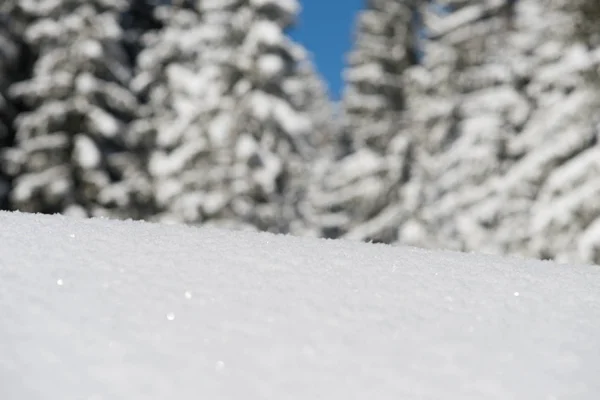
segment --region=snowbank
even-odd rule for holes
[[[568,266],[545,262],[367,244],[152,224],[0,212],[0,399],[379,399],[600,399],[600,381],[597,376],[600,359],[600,268],[588,266]]]

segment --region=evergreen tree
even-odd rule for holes
[[[589,194],[576,205],[569,203],[580,189],[577,183],[566,181],[566,175],[578,180],[575,165],[585,166],[586,152],[598,141],[595,123],[598,106],[598,80],[594,71],[597,67],[597,57],[586,42],[586,37],[573,35],[559,27],[573,26],[580,16],[565,9],[547,7],[535,1],[521,0],[517,5],[515,16],[515,33],[511,39],[511,46],[519,53],[510,58],[513,62],[520,61],[522,68],[521,91],[525,93],[531,105],[531,111],[516,135],[507,137],[505,151],[511,161],[503,175],[494,177],[480,194],[479,201],[467,211],[461,221],[470,232],[465,246],[470,249],[491,248],[493,252],[509,253],[535,257],[579,261],[576,252],[578,238],[590,223],[594,207]],[[562,188],[557,189],[557,182],[561,182]]]
[[[18,70],[20,55],[20,46],[13,32],[9,29],[10,23],[8,13],[0,7],[0,152],[12,145],[14,138],[13,122],[16,112],[14,105],[8,95],[8,90],[11,84],[18,80]],[[9,176],[0,163],[0,209],[6,209],[8,205],[7,201],[10,188],[10,181]]]
[[[15,146],[4,154],[5,163],[14,178],[14,188],[10,197],[12,207],[23,211],[53,213],[70,213],[80,215],[111,215],[127,217],[142,217],[145,213],[143,206],[148,188],[133,153],[125,148],[127,127],[137,107],[135,96],[128,89],[131,73],[130,60],[123,44],[123,32],[119,24],[121,15],[127,9],[127,2],[118,0],[48,0],[44,1],[19,1],[17,11],[27,22],[24,32],[24,39],[35,58],[32,77],[11,87],[11,95],[27,108],[16,120]]]
[[[148,168],[153,177],[155,200],[160,213],[157,218],[164,221],[213,224],[288,233],[299,216],[299,206],[308,173],[307,164],[313,153],[311,145],[318,125],[312,122],[310,113],[322,96],[310,79],[314,74],[307,63],[305,51],[286,37],[284,31],[294,20],[298,6],[294,0],[234,0],[230,1],[204,1],[167,5],[158,9],[164,28],[145,36],[146,47],[139,57],[138,68],[133,86],[145,102],[131,135],[151,146]]]
[[[532,204],[527,241],[529,248],[528,254],[537,257],[556,259],[560,261],[600,263],[600,237],[598,229],[600,213],[598,206],[599,182],[595,173],[599,128],[598,110],[600,106],[600,4],[592,1],[553,1],[549,7],[543,8],[529,0],[522,0],[524,10],[538,11],[545,23],[539,35],[544,37],[542,45],[533,50],[543,61],[536,69],[528,86],[530,94],[537,100],[538,108],[525,128],[521,138],[514,143],[514,147],[525,154],[521,166],[512,174],[518,176],[519,172],[524,175],[527,168],[535,167],[539,171],[535,175],[528,171],[530,190],[537,192]]]
[[[417,136],[426,142],[425,152],[418,154],[429,162],[419,164],[428,166],[426,200],[419,216],[425,234],[415,243],[420,245],[578,261],[591,261],[592,231],[595,218],[594,181],[584,183],[597,139],[598,79],[598,53],[593,33],[581,27],[593,27],[594,13],[571,7],[574,3],[554,2],[548,7],[535,0],[520,0],[516,2],[462,2],[462,7],[453,1],[451,12],[443,15],[430,14],[429,25],[438,31],[428,38],[424,67],[409,74],[413,104],[411,108],[412,126]],[[584,236],[587,256],[580,255]],[[593,20],[581,20],[583,15]]]
[[[471,207],[482,201],[493,177],[503,174],[511,163],[505,149],[506,141],[517,132],[527,118],[531,107],[527,97],[520,91],[521,71],[510,63],[512,53],[509,44],[514,12],[513,3],[503,1],[485,2],[470,0],[450,1],[440,0],[434,3],[422,3],[419,12],[423,22],[423,33],[421,37],[423,56],[420,64],[413,67],[405,74],[406,89],[409,94],[408,110],[410,130],[417,144],[415,157],[424,183],[421,187],[420,206],[414,210],[399,239],[401,242],[428,247],[467,249],[469,240],[479,240],[485,237],[463,219],[473,217]],[[480,250],[496,244],[492,241],[483,241],[475,246]]]
[[[337,154],[323,167],[318,170],[311,189],[311,203],[316,212],[310,218],[316,234],[328,237],[344,237],[352,239],[389,242],[396,239],[398,227],[406,217],[404,203],[409,201],[405,196],[410,196],[411,164],[412,142],[404,127],[406,95],[402,85],[403,72],[416,62],[416,50],[414,46],[414,32],[411,22],[414,6],[412,1],[370,0],[358,17],[355,48],[348,57],[348,65],[345,72],[346,85],[341,106],[342,127],[339,137]]]

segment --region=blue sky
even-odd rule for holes
[[[312,54],[318,69],[327,82],[329,87],[331,96],[335,99],[339,98],[340,91],[343,85],[341,75],[344,64],[345,55],[351,46],[355,18],[357,11],[363,7],[364,0],[299,0],[302,8],[301,14],[295,28],[290,33],[293,38],[304,45]]]

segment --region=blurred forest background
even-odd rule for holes
[[[342,100],[333,104],[308,52],[287,35],[300,10],[297,0],[0,0],[0,209],[217,226],[313,236],[554,259],[559,261],[600,263],[600,73],[600,2],[596,0],[366,0],[356,22],[353,50],[347,55]]]

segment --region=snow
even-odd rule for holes
[[[78,165],[85,169],[90,169],[97,168],[100,164],[102,156],[98,148],[91,138],[85,135],[81,134],[75,136],[74,153],[74,159]]]
[[[0,334],[0,399],[163,399],[167,398],[256,399],[597,399],[600,394],[597,367],[600,360],[600,269],[593,266],[561,265],[547,262],[359,243],[149,223],[0,212],[0,307],[2,315]]]
[[[312,126],[309,118],[304,114],[293,109],[287,101],[277,99],[279,100],[274,101],[273,112],[274,118],[282,128],[286,132],[292,137],[310,134],[310,130]]]
[[[98,107],[94,107],[88,111],[87,115],[90,127],[89,126],[90,131],[95,132],[106,138],[114,138],[122,131],[119,123],[117,119],[107,112]],[[87,106],[86,102],[82,102],[82,108]]]
[[[274,81],[281,78],[284,74],[285,66],[283,59],[279,55],[271,54],[264,54],[258,58],[257,63],[257,68],[261,79],[266,82],[270,81]]]
[[[247,36],[245,45],[248,47],[249,53],[253,52],[252,50],[260,46],[264,46],[268,48],[273,48],[282,47],[284,42],[285,42],[283,34],[280,27],[275,23],[270,21],[262,20],[261,21],[255,22]]]
[[[300,12],[300,5],[297,0],[251,0],[250,3],[254,8],[259,9],[265,9],[270,8],[279,12],[280,16],[284,24],[288,24],[294,21],[295,16]]]

